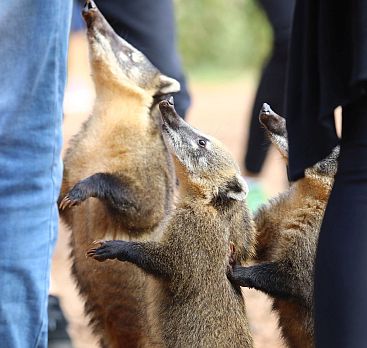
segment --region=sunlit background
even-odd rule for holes
[[[261,68],[266,60],[271,48],[272,33],[266,18],[256,0],[176,0],[175,4],[179,47],[189,84],[189,89],[192,96],[192,103],[187,119],[190,123],[224,142],[242,166],[248,130],[249,118]],[[75,134],[91,110],[94,96],[93,86],[90,79],[87,45],[84,29],[71,32],[70,42],[68,82],[64,105],[64,149],[67,148],[70,137]],[[82,305],[70,275],[68,240],[69,232],[61,225],[59,242],[54,257],[51,292],[59,296],[69,322],[69,332],[72,338],[74,347],[97,347],[96,342],[86,325],[87,321],[82,313]],[[245,295],[255,346],[261,348],[272,348],[283,347],[276,325],[276,317],[271,312],[271,301],[255,290],[246,290]],[[272,149],[259,179],[266,195],[270,197],[286,187],[285,166],[278,154]]]

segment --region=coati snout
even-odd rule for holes
[[[191,186],[195,186],[207,198],[211,199],[221,196],[221,199],[228,198],[239,200],[244,200],[248,192],[248,188],[246,183],[240,174],[239,168],[232,156],[219,141],[200,132],[192,127],[179,117],[174,108],[173,97],[169,101],[165,100],[159,103],[159,105],[163,120],[163,135],[168,148],[173,155],[176,163],[177,175],[181,182],[190,182]],[[181,169],[185,175],[180,175]]]
[[[266,131],[271,141],[276,147],[285,159],[288,160],[288,139],[285,119],[274,112],[268,104],[264,103],[259,114],[259,120]],[[330,155],[305,171],[305,176],[308,177],[318,175],[332,177],[336,174],[337,168],[337,161],[339,154],[339,145],[333,149]]]
[[[285,159],[288,159],[288,145],[286,125],[285,119],[274,112],[268,104],[264,103],[261,109],[259,116],[259,120],[269,137],[273,144],[277,147],[279,151]]]
[[[161,74],[157,68],[140,52],[122,38],[118,36],[99,10],[93,0],[87,0],[84,8],[82,14],[87,25],[87,35],[90,47],[90,56],[94,79],[98,79],[112,85],[113,82],[121,86],[129,86],[134,92],[139,92],[139,88],[146,90],[152,90],[154,95],[161,95],[180,91],[180,83],[174,79]]]

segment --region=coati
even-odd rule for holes
[[[172,210],[173,190],[176,184],[172,158],[168,152],[161,133],[161,118],[157,103],[160,97],[179,90],[179,82],[161,74],[148,60],[145,56],[116,34],[93,2],[88,0],[82,13],[86,23],[93,81],[96,89],[96,98],[92,114],[72,141],[64,159],[64,173],[60,198],[60,213],[62,218],[71,229],[72,271],[85,302],[85,311],[89,315],[95,334],[100,337],[101,345],[105,347],[152,347],[147,343],[146,306],[144,298],[146,276],[137,268],[129,263],[98,264],[85,257],[85,251],[95,239],[103,238],[135,240],[141,240],[158,238],[160,221]]]
[[[288,190],[271,200],[257,211],[254,218],[258,233],[255,261],[260,263],[249,267],[233,266],[233,271],[229,273],[229,277],[234,285],[254,288],[262,291],[274,298],[273,308],[279,313],[279,323],[284,337],[290,348],[299,348],[314,347],[313,310],[313,286],[314,264],[317,243],[320,227],[337,168],[337,158],[340,150],[336,147],[328,157],[305,171],[305,177],[292,184]],[[268,105],[264,104],[260,113],[260,121],[264,127],[270,139],[286,160],[288,157],[288,144],[285,120],[273,112]]]
[[[255,230],[246,205],[247,186],[240,175],[238,167],[230,155],[218,141],[202,134],[185,123],[177,114],[169,101],[161,101],[160,108],[163,118],[163,135],[174,158],[175,166],[180,185],[179,197],[176,208],[169,217],[163,229],[161,240],[157,242],[151,241],[140,242],[132,241],[97,241],[98,246],[88,250],[87,255],[99,261],[115,259],[132,263],[138,266],[151,276],[149,286],[149,296],[151,303],[149,310],[149,318],[156,336],[162,339],[165,347],[173,348],[184,347],[252,347],[252,340],[249,329],[244,302],[239,287],[233,287],[226,277],[227,267],[232,257],[238,262],[243,258],[247,259],[254,251]],[[235,252],[228,251],[232,242]]]

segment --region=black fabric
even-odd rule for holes
[[[261,171],[270,144],[264,130],[261,126],[258,118],[261,107],[264,102],[268,103],[279,115],[284,115],[284,103],[286,72],[287,65],[288,51],[294,6],[296,0],[259,0],[260,3],[264,10],[273,30],[273,48],[269,58],[263,69],[252,110],[247,147],[245,158],[245,167],[248,172],[257,173]]]
[[[320,234],[316,260],[315,285],[315,315],[316,347],[351,348],[367,347],[367,274],[366,270],[367,262],[367,96],[357,102],[346,106],[343,110],[343,126],[340,157],[338,171],[325,214]]]
[[[332,149],[338,142],[334,124],[333,111],[338,105],[346,105],[364,93],[367,76],[367,2],[363,0],[337,1],[333,0],[298,0],[294,16],[289,62],[286,110],[287,126],[289,138],[289,172],[291,180],[295,180],[303,176],[305,169],[328,155]]]
[[[190,104],[190,99],[185,78],[182,69],[180,58],[177,53],[174,12],[172,0],[161,0],[157,1],[147,0],[110,0],[108,1],[99,1],[97,4],[100,10],[117,34],[124,38],[135,47],[146,55],[149,60],[164,74],[170,77],[177,79],[181,85],[181,91],[175,94],[175,107],[179,115],[184,117]]]

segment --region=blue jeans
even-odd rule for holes
[[[57,235],[58,213],[56,203],[61,183],[62,165],[60,156],[62,141],[61,127],[62,123],[62,104],[66,73],[67,46],[71,12],[71,1],[63,0],[48,1],[40,0],[14,0],[2,2],[0,15],[0,210],[0,346],[6,348],[47,347],[47,299],[49,284],[50,260]]]

